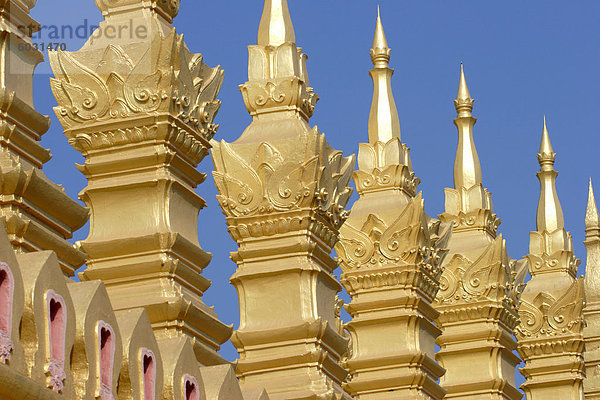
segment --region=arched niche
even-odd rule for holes
[[[162,398],[163,386],[163,363],[161,353],[146,311],[142,308],[116,311],[115,313],[122,342],[123,355],[119,378],[118,397],[139,400],[157,400]]]
[[[24,287],[24,310],[21,325],[21,342],[24,348],[27,370],[31,378],[47,387],[68,397],[75,395],[71,370],[71,353],[75,337],[75,311],[66,281],[54,252],[47,251],[18,254],[17,259],[21,269]]]
[[[196,359],[193,346],[188,338],[182,337],[175,338],[162,338],[158,340],[159,347],[162,355],[164,376],[163,387],[163,400],[206,400],[202,379],[200,375],[199,363]]]
[[[0,363],[8,365],[11,368],[23,373],[26,371],[24,353],[20,338],[19,328],[23,314],[24,300],[24,291],[21,270],[2,223],[0,223]]]
[[[76,335],[73,349],[71,369],[73,374],[76,391],[82,399],[95,399],[110,400],[116,398],[119,374],[121,366],[122,350],[122,344],[116,318],[108,295],[104,285],[101,281],[89,281],[85,282],[69,282],[67,285],[74,303],[76,318]]]

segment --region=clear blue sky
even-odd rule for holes
[[[427,211],[432,216],[444,212],[443,188],[452,186],[452,171],[458,135],[452,121],[456,114],[452,102],[456,95],[460,62],[464,62],[470,93],[476,99],[474,114],[479,120],[475,127],[475,140],[483,170],[484,186],[491,190],[496,213],[503,220],[500,230],[507,240],[510,256],[521,259],[528,251],[529,231],[534,229],[539,190],[536,155],[542,130],[542,116],[546,114],[553,147],[558,154],[556,168],[560,172],[557,186],[568,230],[572,233],[577,256],[585,263],[584,224],[588,176],[594,178],[600,195],[599,149],[600,145],[600,1],[428,1],[380,0],[381,11],[388,42],[392,48],[393,88],[401,123],[402,139],[411,148],[414,170],[420,178]],[[372,67],[369,55],[374,30],[377,0],[288,0],[298,42],[310,57],[308,67],[312,85],[321,98],[311,124],[317,124],[332,145],[348,154],[357,152],[358,143],[367,141],[367,122],[373,87],[367,71]],[[216,120],[221,126],[215,139],[235,140],[250,122],[237,86],[247,80],[247,45],[255,43],[262,6],[262,0],[182,0],[181,11],[174,23],[192,51],[202,53],[207,65],[221,64],[227,73],[219,98],[224,102]],[[199,218],[200,244],[215,256],[204,274],[214,283],[205,296],[205,303],[214,305],[222,320],[238,325],[237,293],[227,281],[236,268],[227,256],[236,246],[226,231],[225,220],[216,201],[210,156],[198,168],[210,175],[198,191],[209,203]],[[82,162],[81,155],[69,146],[52,111],[55,102],[48,85],[50,70],[47,62],[39,67],[35,83],[36,108],[52,117],[52,126],[42,142],[55,156],[43,169],[51,179],[63,185],[74,199],[87,182],[73,164]],[[39,0],[32,15],[43,24],[95,24],[102,18],[92,0]],[[228,343],[222,353],[230,360],[236,359],[235,349]],[[68,50],[78,50],[83,40],[67,39]],[[87,226],[76,233],[76,240],[87,237]]]

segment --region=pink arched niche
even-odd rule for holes
[[[199,400],[199,389],[197,381],[195,377],[186,374],[183,379],[183,394],[184,394],[183,398],[186,400]]]
[[[47,315],[47,324],[49,351],[49,363],[47,371],[50,376],[50,385],[55,392],[62,392],[64,382],[66,375],[64,370],[66,325],[67,319],[67,311],[65,302],[62,296],[50,289],[47,293],[46,297]]]
[[[0,363],[9,363],[13,348],[13,344],[11,339],[13,306],[14,286],[14,278],[11,270],[6,263],[0,262]]]
[[[141,349],[141,353],[142,381],[142,386],[143,400],[155,400],[156,367],[156,360],[153,352],[146,348]]]
[[[99,321],[97,329],[98,349],[98,356],[99,374],[100,388],[99,392],[101,400],[113,400],[113,395],[112,391],[113,381],[114,356],[115,352],[115,334],[113,329],[110,325],[103,321]]]

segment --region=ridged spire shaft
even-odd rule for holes
[[[393,74],[393,69],[389,68],[391,49],[388,47],[378,7],[378,14],[373,44],[371,51],[371,57],[374,67],[370,72],[374,86],[373,100],[369,117],[368,131],[369,137],[369,143],[373,144],[379,141],[386,143],[393,138],[400,138],[400,125],[396,105],[393,96],[391,85],[391,78]]]
[[[474,101],[471,97],[467,86],[463,66],[461,62],[461,71],[457,99],[453,101],[458,115],[454,122],[458,130],[459,137],[456,157],[454,167],[454,185],[455,189],[463,188],[467,190],[478,184],[482,184],[482,175],[480,163],[473,137],[473,130],[476,120],[472,115]]]
[[[541,186],[541,190],[537,213],[537,231],[541,232],[545,231],[550,233],[564,228],[564,221],[563,212],[558,197],[555,184],[558,173],[554,170],[554,163],[556,154],[554,153],[551,145],[546,123],[545,116],[544,118],[543,133],[539,152],[537,156],[540,166],[540,171],[537,175]]]
[[[286,42],[290,42],[295,43],[295,34],[288,6],[287,0],[265,0],[263,14],[259,26],[257,44],[264,46],[279,46]]]

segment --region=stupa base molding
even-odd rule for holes
[[[81,243],[82,249],[96,256],[88,269],[79,274],[83,280],[101,279],[105,284],[115,311],[141,307],[146,309],[153,329],[158,337],[164,338],[185,336],[190,339],[197,359],[207,366],[230,363],[217,354],[221,344],[228,339],[232,331],[232,327],[221,322],[212,307],[207,306],[202,300],[202,294],[210,285],[210,281],[201,275],[203,267],[210,261],[211,255],[189,241],[180,235],[168,233],[159,233],[138,238],[129,238],[104,242],[85,241]],[[122,256],[102,257],[105,251],[116,255],[115,246],[128,246],[131,251],[135,245],[136,253],[131,252]],[[134,298],[130,293],[137,293]]]

